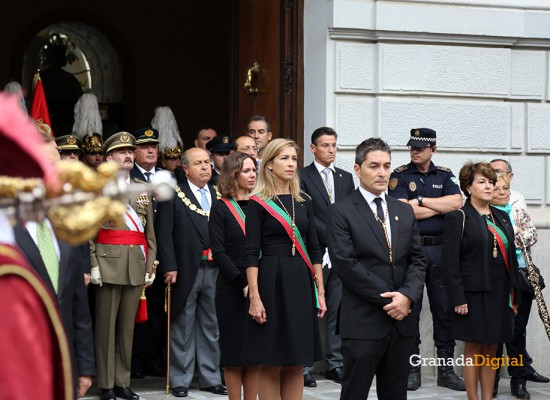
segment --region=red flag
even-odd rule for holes
[[[39,71],[34,75],[33,81],[34,93],[30,112],[30,116],[34,119],[36,127],[40,132],[48,134],[53,137],[54,135],[53,131],[51,127],[50,115],[48,109],[46,98],[42,83],[40,78]]]

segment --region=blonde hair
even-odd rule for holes
[[[252,193],[253,196],[261,193],[262,197],[274,200],[277,194],[275,189],[275,185],[272,171],[267,167],[272,164],[274,159],[284,150],[288,148],[294,148],[298,154],[299,148],[293,140],[279,138],[270,141],[263,151],[263,155],[256,185]],[[305,201],[301,194],[299,178],[297,172],[289,183],[290,192],[295,199],[300,202]]]
[[[510,183],[510,180],[507,174],[505,173],[497,173],[497,177],[495,183],[496,185],[496,181],[501,180],[503,180],[509,187]]]

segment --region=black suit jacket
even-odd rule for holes
[[[198,214],[185,205],[177,194],[172,200],[158,203],[157,213],[155,217],[155,230],[157,241],[157,258],[159,262],[159,270],[162,275],[168,271],[178,271],[177,280],[173,287],[172,313],[177,314],[184,309],[186,301],[194,282],[201,261],[202,251],[209,248],[208,217]],[[187,180],[179,180],[178,185],[180,189],[197,209],[203,209],[192,192]],[[209,190],[212,197],[212,205],[216,200],[216,190],[209,184]]]
[[[58,239],[60,253],[58,292],[55,296],[54,288],[37,246],[26,228],[17,226],[14,230],[16,241],[32,268],[34,268],[57,299],[61,315],[73,353],[75,370],[75,377],[82,376],[95,376],[95,362],[93,333],[86,288],[84,282],[84,270],[86,262],[81,246],[72,246]],[[89,270],[89,248],[86,254]]]
[[[132,170],[130,170],[130,179],[135,178],[140,180],[144,182],[148,182],[146,178],[138,167],[134,162],[134,166]],[[157,208],[157,202],[155,198],[152,198],[153,205],[153,210],[156,214]],[[155,167],[156,171],[160,171],[163,169],[161,168]]]
[[[464,291],[490,291],[492,286],[489,271],[489,261],[493,248],[488,243],[488,236],[491,235],[486,226],[485,217],[481,216],[468,199],[462,208],[464,215],[459,209],[445,215],[443,237],[443,253],[445,257],[445,267],[442,272],[449,297],[449,305],[453,308],[458,305],[467,304]],[[508,253],[508,258],[510,265],[510,285],[515,291],[515,303],[519,305],[520,297],[519,284],[520,280],[514,242],[514,231],[510,219],[504,211],[491,207],[495,223],[506,235],[509,244]]]
[[[327,190],[320,174],[313,162],[310,165],[299,170],[300,181],[302,190],[311,197],[313,206],[317,230],[317,234],[322,254],[327,244],[326,237],[326,213],[327,207],[331,204]],[[337,202],[349,196],[354,190],[353,178],[351,174],[339,168],[335,168],[335,172],[333,173],[335,198]]]
[[[327,224],[327,235],[329,252],[333,267],[343,283],[343,291],[339,319],[340,337],[350,339],[379,339],[388,334],[394,323],[402,336],[409,337],[416,335],[419,330],[412,314],[399,321],[393,319],[381,308],[391,301],[380,297],[383,292],[398,291],[415,301],[419,300],[423,290],[426,270],[426,259],[423,253],[415,217],[411,206],[392,197],[386,196],[391,227],[391,235],[393,262],[389,262],[389,251],[382,227],[377,221],[361,192],[357,188],[349,197],[328,207]]]

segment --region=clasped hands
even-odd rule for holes
[[[391,303],[384,306],[383,309],[390,317],[399,321],[400,321],[411,313],[411,309],[412,301],[410,298],[399,292],[385,292],[380,295],[382,298],[386,298],[391,299]]]

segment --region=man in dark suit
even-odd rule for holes
[[[14,232],[16,241],[32,268],[38,273],[57,300],[62,318],[72,351],[74,374],[78,379],[77,385],[78,397],[84,396],[87,390],[91,386],[92,378],[95,374],[95,361],[91,319],[89,309],[86,290],[83,277],[86,261],[89,269],[89,253],[87,252],[85,260],[80,247],[73,247],[65,242],[56,239],[48,220],[42,223],[28,222],[25,227],[16,226]],[[47,230],[58,259],[57,270],[50,272],[42,258],[38,231]]]
[[[354,189],[353,177],[350,173],[334,166],[334,162],[337,149],[337,134],[332,128],[322,127],[315,130],[312,135],[310,148],[314,156],[314,161],[308,166],[299,171],[301,187],[312,199],[320,248],[325,255],[323,259],[323,273],[327,311],[325,318],[326,324],[326,378],[341,383],[343,377],[341,345],[341,338],[336,334],[337,314],[342,295],[342,287],[341,282],[337,275],[333,272],[327,251],[326,230],[326,211],[328,206],[336,201],[340,201],[350,195]],[[312,366],[304,366],[304,385],[311,388],[316,386],[315,378],[311,374]]]
[[[419,233],[411,206],[385,195],[391,171],[391,151],[385,142],[375,137],[364,141],[357,147],[354,170],[360,181],[360,186],[352,195],[328,208],[327,223],[327,239],[330,257],[334,268],[342,281],[343,291],[339,319],[339,325],[344,361],[344,374],[341,399],[367,399],[374,374],[376,375],[378,399],[406,399],[409,362],[418,328],[410,315],[412,305],[421,296],[426,270],[426,259],[422,251]]]
[[[208,224],[209,211],[216,198],[216,192],[213,186],[207,184],[211,177],[210,155],[202,148],[191,148],[184,153],[182,162],[186,177],[182,180],[180,168],[175,171],[178,181],[175,198],[171,201],[159,203],[155,221],[160,269],[165,277],[165,281],[173,284],[170,360],[170,379],[173,396],[186,398],[193,375],[196,359],[199,367],[199,389],[222,395],[228,394],[221,382],[219,366],[220,356],[218,342],[219,334],[215,309],[215,295],[217,271],[212,262],[211,251],[209,247]]]
[[[164,309],[164,294],[165,286],[163,281],[160,279],[156,281],[146,290],[148,319],[145,323],[136,323],[134,330],[134,339],[132,351],[132,362],[131,379],[142,379],[144,375],[159,376],[166,376],[162,358],[166,334],[166,321]],[[159,130],[149,127],[145,127],[137,130],[132,133],[136,140],[135,159],[134,167],[130,172],[130,178],[146,182],[151,181],[160,169],[156,167],[158,159],[159,143]],[[152,203],[153,211],[156,212],[157,203],[154,197]]]

